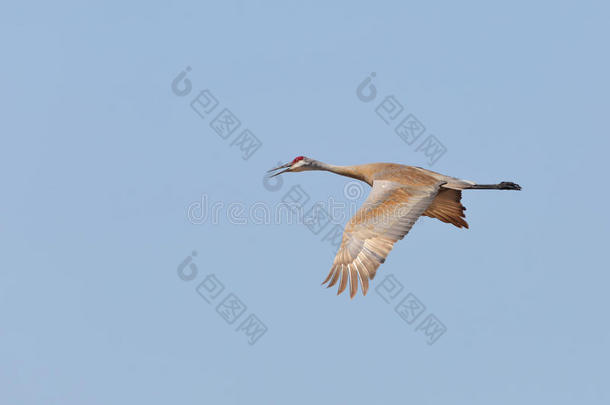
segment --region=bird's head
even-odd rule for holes
[[[309,170],[317,170],[317,161],[304,156],[298,156],[292,160],[292,162],[279,166],[268,171],[268,173],[276,171],[278,171],[270,176],[270,178],[286,172],[297,172]]]

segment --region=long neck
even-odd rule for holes
[[[352,178],[363,181],[370,184],[364,173],[358,169],[358,166],[340,166],[332,165],[321,162],[317,162],[317,169],[327,171],[344,176]]]

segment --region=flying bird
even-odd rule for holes
[[[349,281],[351,299],[356,295],[359,282],[364,296],[368,292],[369,281],[374,279],[377,269],[384,261],[395,243],[406,235],[418,218],[422,215],[435,218],[460,228],[468,228],[464,212],[466,208],[460,203],[462,190],[483,189],[510,190],[520,190],[521,186],[512,182],[503,182],[496,184],[477,184],[471,181],[448,176],[418,167],[389,163],[375,163],[351,166],[335,166],[302,156],[298,156],[291,162],[268,171],[270,178],[286,172],[296,172],[316,170],[327,171],[362,181],[370,185],[372,189],[362,206],[350,220],[345,227],[341,243],[328,276],[322,283],[331,287],[339,281],[338,294],[342,293],[346,288]]]

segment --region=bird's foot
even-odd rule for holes
[[[518,184],[511,182],[502,182],[500,183],[499,184],[499,189],[506,190],[521,190],[521,186],[518,185]]]

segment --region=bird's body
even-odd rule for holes
[[[357,179],[363,181],[372,186],[375,180],[384,180],[406,185],[411,186],[423,186],[431,184],[436,181],[444,181],[447,188],[463,189],[476,183],[443,175],[423,168],[392,163],[371,163],[362,165],[348,166],[340,166],[322,165],[333,169],[333,172]]]
[[[479,185],[474,182],[444,175],[422,168],[391,163],[376,163],[351,166],[334,166],[300,156],[296,158],[290,163],[271,170],[286,169],[273,175],[289,171],[323,170],[364,181],[372,187],[370,194],[356,214],[350,219],[345,228],[341,245],[337,253],[329,274],[323,284],[329,282],[328,288],[339,282],[338,295],[346,289],[349,280],[351,298],[357,293],[359,279],[364,296],[368,290],[369,280],[373,279],[380,264],[384,262],[395,242],[405,236],[418,218],[422,215],[432,217],[461,228],[468,228],[464,213],[465,209],[460,202],[462,189],[490,189],[519,190],[520,186],[514,183],[507,182],[491,185]]]

